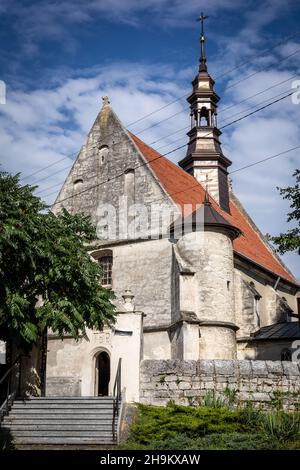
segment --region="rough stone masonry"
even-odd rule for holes
[[[231,396],[236,404],[251,402],[254,406],[266,409],[282,405],[284,409],[289,410],[299,409],[300,403],[300,364],[296,362],[237,360],[200,360],[196,361],[166,360],[145,360],[141,362],[140,377],[140,402],[146,404],[165,405],[172,400],[177,404],[190,405],[198,405],[202,403],[204,398],[209,395],[216,398],[225,399]]]

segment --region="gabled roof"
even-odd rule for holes
[[[230,207],[231,214],[223,211],[217,203],[210,196],[210,201],[214,209],[232,225],[240,229],[241,235],[233,241],[234,251],[275,274],[295,284],[299,284],[280,260],[275,254],[259,232],[237,199],[231,194]],[[198,208],[196,206],[203,203],[205,195],[205,190],[197,180],[191,175],[187,173],[175,164],[150,147],[130,132],[128,133],[144,157],[159,180],[162,186],[174,202],[183,210],[184,204],[191,204],[191,213]],[[188,215],[185,207],[185,216]]]

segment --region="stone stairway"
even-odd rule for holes
[[[113,397],[41,397],[28,400],[16,400],[9,413],[3,420],[1,424],[1,434],[10,435],[16,448],[37,447],[41,446],[46,447],[50,446],[62,448],[66,446],[74,448],[105,447],[109,448],[118,443],[114,439],[112,430],[113,420]],[[114,429],[117,430],[117,418]]]

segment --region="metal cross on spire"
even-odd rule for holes
[[[198,17],[196,21],[202,22],[201,23],[201,36],[204,36],[204,22],[208,17],[209,16],[204,16],[203,12],[201,12],[201,16],[199,18]]]
[[[204,42],[205,44],[204,26],[204,22],[208,17],[203,14],[203,12],[201,12],[201,16],[195,20],[201,22],[201,32],[200,41],[201,47],[200,64],[199,71],[207,71],[206,62],[205,51]]]

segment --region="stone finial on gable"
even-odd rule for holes
[[[125,310],[129,312],[133,312],[134,310],[134,306],[133,302],[134,296],[129,288],[128,288],[122,296],[124,300],[124,306]]]
[[[108,106],[109,106],[110,102],[109,97],[107,96],[103,96],[102,99],[103,103],[103,107]]]

